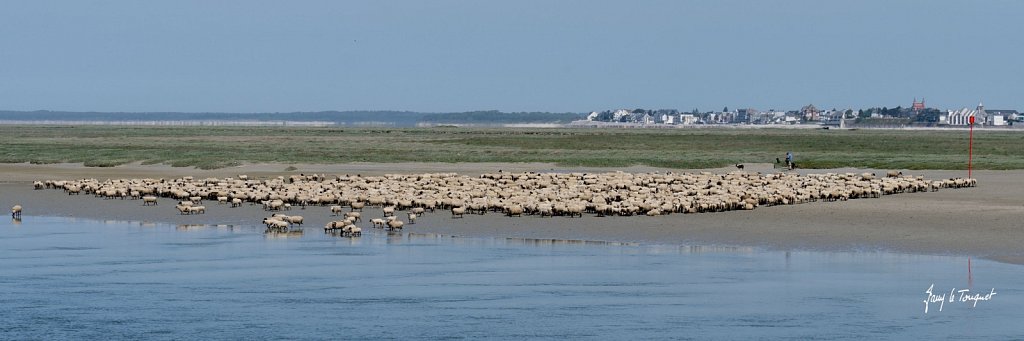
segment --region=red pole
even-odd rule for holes
[[[969,287],[973,287],[973,276],[972,272],[971,259],[969,255],[968,257],[968,285]]]
[[[971,178],[972,174],[972,169],[973,147],[973,128],[975,121],[975,117],[970,115],[969,120],[970,125],[969,134],[969,153],[968,174],[968,178]]]

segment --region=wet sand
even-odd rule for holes
[[[467,236],[619,241],[652,244],[709,244],[755,246],[773,249],[801,249],[827,251],[872,250],[981,257],[1012,263],[1024,264],[1024,176],[1024,170],[1008,171],[975,171],[979,187],[963,189],[944,189],[938,192],[910,193],[841,202],[819,202],[787,206],[760,207],[752,211],[694,214],[677,214],[655,217],[595,217],[586,215],[582,218],[505,217],[497,213],[453,219],[448,212],[429,213],[406,227],[406,231]],[[294,165],[297,171],[283,171],[289,165],[259,164],[208,171],[159,165],[145,166],[136,164],[109,168],[91,168],[68,164],[48,165],[0,164],[0,204],[5,210],[16,203],[24,205],[26,219],[36,216],[69,216],[110,220],[165,222],[175,224],[228,224],[263,228],[259,221],[268,214],[256,206],[245,205],[235,209],[207,201],[208,213],[204,215],[178,215],[171,199],[162,199],[157,207],[142,207],[141,201],[100,199],[89,195],[69,196],[58,190],[32,190],[31,180],[91,178],[168,178],[189,175],[197,177],[223,177],[241,174],[263,177],[301,173],[368,174],[434,172],[456,172],[469,175],[498,171],[615,171],[644,172],[669,170],[647,167],[614,168],[567,168],[546,164],[442,164],[403,163],[393,164]],[[326,207],[312,207],[304,210],[296,208],[289,213],[305,216],[307,233],[320,230],[327,221],[334,219]],[[965,171],[904,171],[905,174],[922,175],[934,179],[967,176]],[[746,171],[772,172],[771,164],[747,164]],[[801,170],[800,173],[864,172],[858,169]],[[363,217],[380,216],[380,210],[367,209]],[[735,169],[718,169],[709,171],[726,172]]]

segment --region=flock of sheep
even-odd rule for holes
[[[332,221],[324,227],[326,232],[339,232],[345,235],[359,235],[362,229],[355,225],[363,220],[360,213],[365,206],[380,207],[384,216],[370,220],[374,228],[401,229],[406,223],[396,217],[396,211],[405,211],[410,224],[418,217],[438,209],[447,210],[454,219],[467,214],[503,213],[508,216],[581,217],[585,214],[600,216],[663,215],[677,213],[696,213],[754,209],[759,206],[788,205],[817,201],[830,201],[879,197],[883,195],[975,186],[977,180],[960,178],[933,181],[896,172],[880,177],[872,173],[830,173],[801,175],[790,173],[766,174],[737,171],[725,174],[699,173],[505,173],[501,172],[472,177],[453,173],[393,174],[380,176],[340,175],[298,175],[265,179],[252,179],[243,175],[231,178],[123,179],[100,181],[93,179],[35,182],[35,189],[51,188],[66,191],[68,195],[89,194],[99,197],[142,200],[144,206],[156,206],[158,197],[178,199],[176,209],[182,214],[204,214],[203,200],[215,200],[220,204],[237,207],[245,203],[262,206],[264,210],[275,213],[262,221],[269,229],[287,230],[290,226],[303,224],[303,217],[281,214],[293,207],[330,206],[331,215],[344,215],[344,219]],[[14,207],[12,215],[20,213],[21,207]]]

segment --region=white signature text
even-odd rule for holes
[[[949,291],[938,294],[934,291],[934,283],[924,292],[928,295],[923,302],[926,315],[929,310],[929,305],[939,304],[938,310],[942,312],[945,303],[968,303],[972,304],[972,308],[977,306],[979,301],[989,301],[997,294],[993,287],[988,294],[975,293],[971,293],[969,289],[964,289],[958,290],[954,288]]]

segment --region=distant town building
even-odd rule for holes
[[[970,124],[970,117],[975,117],[975,124],[985,124],[986,114],[983,103],[979,103],[978,107],[974,109],[963,108],[955,111],[948,111],[947,118],[948,125],[954,125],[965,126]],[[940,116],[940,123],[942,120]]]
[[[631,112],[627,110],[623,109],[620,109],[613,112],[613,121],[618,122],[624,117],[629,117],[631,114]]]
[[[665,124],[676,124],[676,115],[664,114],[661,117],[661,121]]]
[[[685,125],[692,125],[697,123],[697,117],[691,114],[681,114],[680,117],[679,123]]]
[[[773,109],[762,112],[752,108],[734,109],[725,108],[720,111],[711,111],[701,112],[696,109],[685,113],[675,109],[615,109],[589,112],[581,118],[588,122],[624,123],[634,125],[673,126],[680,125],[725,124],[777,125],[784,124],[813,124],[822,126],[847,127],[859,127],[890,126],[894,124],[911,127],[918,126],[967,126],[973,116],[977,125],[996,126],[1009,126],[1024,123],[1024,115],[1016,110],[1001,110],[985,109],[982,102],[974,109],[942,110],[927,107],[923,98],[920,102],[915,97],[911,107],[874,107],[855,110],[850,108],[840,110],[835,108],[823,110],[810,103],[798,110],[780,111]]]
[[[912,110],[916,112],[922,111],[926,108],[924,99],[923,97],[921,102],[917,102],[915,98],[912,104]]]
[[[802,107],[800,111],[803,116],[805,120],[812,121],[816,121],[820,119],[820,113],[819,109],[812,104],[808,104],[807,106]]]
[[[654,122],[654,118],[650,114],[644,113],[640,118],[643,124],[653,124]]]
[[[1007,125],[1007,123],[1003,115],[988,115],[986,122],[987,125],[998,126],[1003,126]]]
[[[1016,110],[994,109],[986,109],[986,113],[990,115],[991,125],[1011,125],[1015,122],[1019,120],[1021,114]],[[995,117],[1000,116],[1003,124],[997,124]]]
[[[757,109],[738,109],[736,113],[735,119],[735,123],[749,123],[753,121],[753,116],[757,113]]]

